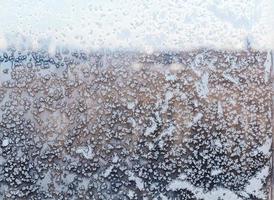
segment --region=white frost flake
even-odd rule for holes
[[[262,189],[264,187],[263,182],[265,179],[269,174],[269,166],[265,166],[262,170],[257,173],[257,175],[250,179],[249,184],[246,186],[244,191],[249,194],[252,194],[261,199],[267,199],[267,193],[266,195]]]
[[[112,165],[108,167],[103,175],[104,177],[108,177],[109,176],[111,172],[114,167],[113,165]]]
[[[270,76],[271,62],[271,53],[269,52],[268,51],[267,58],[264,64],[265,70],[264,79],[265,77],[265,82],[267,82],[269,80]]]
[[[186,189],[191,191],[195,194],[197,198],[200,198],[206,200],[220,200],[218,199],[227,200],[241,200],[241,198],[239,198],[237,194],[234,193],[234,192],[227,189],[221,188],[217,188],[209,192],[204,192],[203,188],[199,188],[194,186],[190,183],[187,181],[176,179],[172,181],[171,182],[166,189],[174,191],[181,189]]]
[[[222,105],[220,101],[218,101],[218,113],[219,115],[223,115],[223,110]]]
[[[137,184],[136,185],[138,188],[139,189],[142,191],[144,188],[144,183],[142,179],[134,175],[134,173],[130,171],[127,172],[129,180],[133,181]]]
[[[203,116],[203,114],[201,113],[199,113],[195,115],[192,121],[193,122],[191,122],[186,126],[189,128],[194,124],[198,122]]]
[[[5,147],[9,145],[9,138],[4,138],[6,139],[3,139],[2,143],[2,147]]]
[[[128,102],[127,107],[127,108],[131,110],[135,107],[135,103],[133,102]]]
[[[267,138],[263,145],[257,148],[257,150],[261,151],[262,153],[266,155],[270,155],[272,153],[270,151],[272,142],[272,138]]]
[[[167,81],[175,81],[177,77],[175,76],[177,75],[170,74],[166,74],[165,77]]]
[[[76,151],[76,153],[82,154],[85,158],[90,159],[92,159],[94,155],[91,147],[89,146],[85,146],[87,147],[79,147]]]
[[[154,132],[157,128],[157,124],[153,118],[151,117],[150,119],[152,123],[153,124],[149,127],[147,127],[145,132],[144,135],[147,136]]]
[[[196,83],[197,94],[198,92],[199,97],[206,97],[209,92],[208,86],[208,82],[209,76],[208,72],[204,72],[204,73],[201,78],[200,83],[199,81],[197,85]]]
[[[117,154],[115,154],[112,158],[112,162],[115,163],[117,163],[119,160],[119,158]]]
[[[214,176],[218,175],[218,174],[222,173],[222,170],[220,169],[215,169],[211,171],[211,175]]]
[[[224,73],[223,76],[225,79],[235,84],[239,84],[239,80],[236,78],[231,76],[231,75]]]

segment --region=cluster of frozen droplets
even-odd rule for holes
[[[207,50],[203,49],[190,52],[157,52],[150,54],[135,52],[87,52],[63,50],[51,55],[44,51],[18,51],[10,49],[0,54],[0,199],[63,199],[197,199],[263,199],[267,194],[268,174],[270,158],[271,130],[271,91],[269,75],[265,64],[268,58],[268,53],[249,50],[236,52]],[[252,180],[256,182],[261,188],[252,189]]]

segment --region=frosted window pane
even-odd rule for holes
[[[0,189],[0,199],[43,199],[131,199],[236,200],[271,199],[272,143],[272,115],[273,43],[273,4],[270,0],[232,1],[146,1],[142,0],[130,1],[109,0],[99,1],[44,1],[4,1],[0,1]]]

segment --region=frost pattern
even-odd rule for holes
[[[268,194],[271,135],[271,88],[269,76],[270,72],[269,58],[269,53],[250,50],[233,52],[208,50],[203,49],[189,52],[157,52],[150,54],[135,52],[108,52],[58,51],[52,56],[44,51],[16,51],[12,48],[0,54],[1,69],[0,106],[0,199],[190,199],[266,199]]]

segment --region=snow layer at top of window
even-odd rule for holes
[[[34,48],[45,47],[55,49],[56,45],[70,45],[76,47],[97,49],[104,48],[140,50],[150,52],[157,50],[168,49],[174,50],[183,49],[193,49],[203,47],[222,49],[242,49],[246,47],[246,41],[250,41],[253,48],[261,49],[273,49],[274,41],[274,6],[273,0],[171,0],[100,0],[76,0],[19,0],[0,0],[0,48],[5,48],[10,45],[28,45]]]

